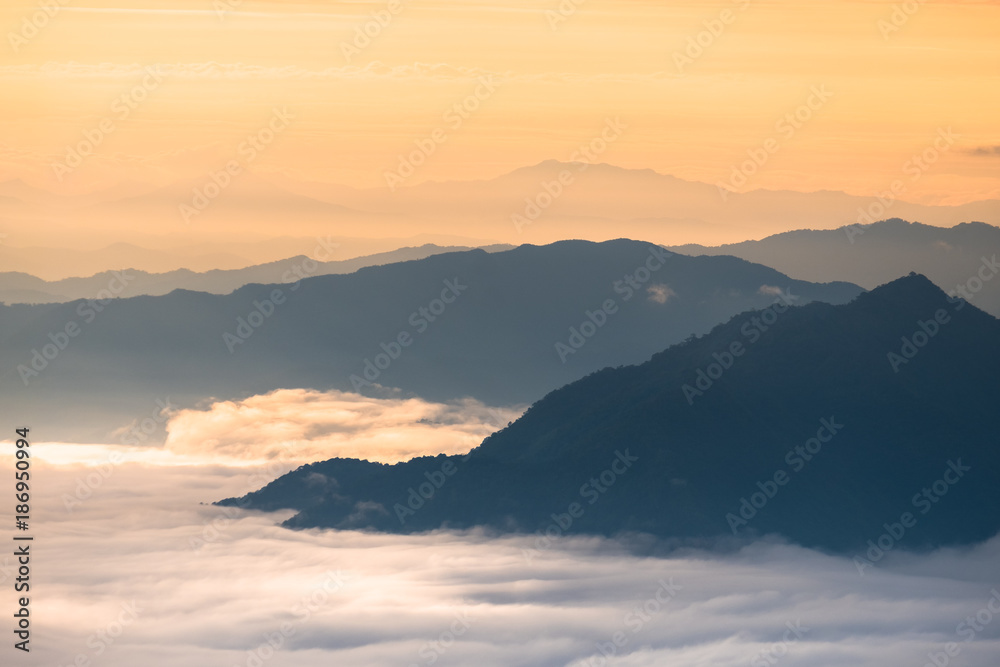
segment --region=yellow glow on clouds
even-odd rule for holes
[[[83,464],[93,466],[130,462],[169,466],[218,463],[241,466],[270,462],[305,463],[337,457],[366,459],[389,464],[425,455],[465,453],[479,445],[484,438],[519,417],[524,408],[491,408],[472,398],[443,404],[415,398],[372,398],[348,392],[286,389],[237,401],[218,401],[205,410],[181,410],[171,414],[166,427],[168,435],[164,448],[56,443],[32,444],[36,457],[56,465]]]

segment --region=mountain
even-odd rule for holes
[[[717,184],[687,180],[648,169],[629,169],[607,164],[548,160],[485,180],[427,182],[399,187],[354,188],[245,171],[208,203],[203,194],[210,178],[172,183],[152,189],[123,188],[83,197],[62,197],[23,186],[0,188],[0,219],[19,233],[8,241],[19,246],[42,245],[56,237],[69,248],[91,243],[98,237],[138,244],[138,234],[181,235],[191,243],[261,237],[286,228],[291,217],[302,234],[337,236],[360,231],[373,238],[408,236],[416,228],[433,235],[474,235],[493,243],[547,243],[566,238],[581,238],[598,241],[616,238],[625,227],[634,236],[665,245],[689,243],[719,244],[806,227],[830,229],[858,222],[861,212],[883,206],[877,198],[830,191],[804,192],[753,190],[739,194],[721,189]],[[889,214],[936,225],[952,225],[974,219],[1000,224],[1000,200],[992,199],[956,205],[924,205],[896,199],[889,204]],[[182,213],[180,206],[194,207],[200,201],[197,214]],[[8,270],[33,271],[7,264]]]
[[[402,248],[393,251],[338,261],[315,262],[308,257],[300,255],[279,261],[238,269],[212,270],[200,273],[184,269],[161,273],[152,273],[131,269],[120,271],[107,271],[85,278],[68,278],[56,281],[45,281],[25,273],[11,272],[0,273],[0,303],[54,303],[93,298],[117,279],[125,283],[121,296],[164,295],[178,289],[219,294],[227,294],[247,284],[276,284],[296,281],[302,275],[325,275],[351,273],[363,267],[419,259],[435,254],[468,250],[468,247],[427,245]],[[487,252],[510,249],[510,246],[484,246]]]
[[[647,243],[622,240],[602,243],[570,241],[490,253],[480,249],[434,255],[420,260],[363,268],[352,274],[310,277],[289,285],[247,285],[225,296],[180,290],[161,296],[0,307],[0,348],[5,364],[0,373],[0,399],[11,412],[46,425],[53,440],[60,432],[100,442],[110,429],[146,416],[157,400],[168,397],[179,407],[209,399],[233,399],[287,387],[378,392],[378,384],[437,401],[471,396],[493,405],[524,404],[602,367],[640,362],[656,351],[710,328],[747,308],[764,307],[780,297],[797,304],[817,300],[843,304],[862,290],[848,283],[816,284],[790,280],[779,272],[732,257],[690,257],[669,253]]]
[[[912,549],[985,540],[1000,530],[1000,452],[996,438],[996,407],[1000,401],[1000,356],[995,353],[1000,321],[961,300],[952,300],[925,278],[914,274],[860,295],[847,305],[816,304],[743,313],[698,338],[671,347],[640,365],[604,369],[547,395],[513,424],[489,437],[466,457],[427,457],[392,465],[337,459],[301,467],[244,498],[221,501],[253,509],[296,509],[287,527],[360,528],[397,533],[484,525],[501,531],[612,533],[635,530],[664,538],[708,540],[775,533],[808,546],[856,551],[872,565],[896,545]]]
[[[135,243],[115,242],[108,245],[93,246],[92,237],[85,246],[59,247],[51,245],[17,245],[0,233],[0,264],[7,273],[27,274],[45,281],[56,282],[124,269],[156,274],[189,271],[202,273],[243,269],[260,264],[271,264],[291,258],[311,257],[328,261],[342,261],[409,248],[430,245],[453,248],[498,247],[492,241],[461,236],[423,234],[404,237],[363,238],[327,234],[311,237],[282,236],[242,240],[218,239],[192,243],[190,238],[182,235],[151,236],[138,234]],[[93,238],[103,236],[95,231]],[[23,233],[16,240],[23,241]]]
[[[34,277],[38,280],[61,280],[69,277],[94,274],[111,270],[136,267],[153,272],[173,271],[182,266],[195,271],[242,268],[254,264],[248,258],[230,249],[215,248],[202,252],[189,253],[170,249],[154,249],[131,243],[118,242],[92,249],[58,247],[45,245],[21,247],[8,242],[0,246],[0,264],[7,274]],[[22,277],[16,280],[26,280]]]
[[[846,280],[870,288],[912,271],[925,275],[946,292],[966,299],[984,311],[1000,317],[1000,265],[996,262],[1000,251],[1000,227],[978,222],[964,223],[948,228],[908,222],[897,218],[864,225],[854,225],[833,230],[799,230],[770,236],[761,240],[711,247],[696,245],[672,246],[671,250],[692,255],[731,255],[773,267],[791,276],[810,281]]]
[[[742,240],[762,232],[775,233],[803,227],[834,228],[858,222],[859,209],[868,209],[876,199],[831,191],[803,192],[761,190],[720,194],[720,188],[713,184],[687,180],[648,169],[628,169],[606,164],[573,163],[550,160],[484,181],[425,183],[398,190],[392,200],[377,209],[384,214],[419,211],[425,216],[457,216],[477,222],[477,227],[500,239],[519,238],[535,243],[570,237],[611,238],[624,223],[637,236],[669,246],[687,242],[722,242]],[[970,220],[1000,221],[1000,200],[986,200],[955,206],[930,206],[901,201],[891,203],[894,215],[940,225],[951,225]],[[350,205],[356,207],[372,206],[353,198]],[[568,183],[558,190],[560,174]],[[520,224],[513,223],[513,215],[520,215]],[[550,200],[545,197],[559,190]]]

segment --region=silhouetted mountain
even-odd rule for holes
[[[813,304],[741,314],[703,336],[672,347],[637,366],[604,369],[547,395],[513,424],[489,437],[466,457],[419,458],[396,466],[336,459],[299,468],[245,498],[222,501],[255,509],[299,509],[286,526],[357,528],[404,532],[483,525],[502,530],[601,533],[640,531],[671,539],[776,533],[807,545],[865,552],[868,540],[911,548],[983,540],[1000,530],[1000,452],[996,437],[996,407],[1000,402],[1000,355],[996,354],[1000,322],[963,301],[952,301],[924,277],[913,274],[866,293],[846,305]]]
[[[309,237],[295,236],[281,236],[264,239],[183,242],[175,236],[153,237],[137,233],[134,242],[116,241],[102,247],[91,247],[109,234],[95,232],[88,236],[88,247],[48,245],[56,239],[45,239],[38,245],[24,245],[23,236],[20,245],[14,246],[0,234],[0,265],[6,273],[26,274],[45,281],[57,282],[127,269],[155,274],[174,273],[183,277],[185,270],[200,273],[239,270],[259,265],[279,263],[288,259],[307,256],[326,261],[342,261],[428,245],[450,248],[501,247],[492,241],[464,236],[421,234],[398,237],[364,238],[351,236],[324,234]],[[415,255],[394,260],[414,259],[425,255]],[[59,237],[59,243],[69,243]]]
[[[692,255],[732,255],[770,266],[791,276],[812,281],[847,280],[869,288],[912,271],[924,274],[948,293],[965,298],[984,311],[1000,317],[1000,267],[996,259],[1000,253],[1000,228],[980,222],[964,223],[945,228],[891,219],[868,225],[858,225],[832,230],[800,230],[770,236],[761,240],[713,247],[693,245],[671,247],[675,251]]]
[[[184,269],[161,273],[152,273],[131,269],[120,271],[107,271],[84,278],[71,278],[55,281],[45,281],[25,273],[10,272],[0,273],[0,303],[58,303],[95,297],[117,279],[126,285],[120,296],[164,295],[178,289],[219,294],[227,294],[247,284],[274,284],[294,282],[301,277],[351,273],[365,267],[420,259],[436,254],[469,250],[469,247],[444,247],[426,243],[419,247],[407,247],[392,251],[338,261],[315,262],[306,256],[297,256],[278,261],[237,269],[196,272]],[[497,245],[482,248],[489,252],[511,249],[511,246]]]
[[[548,160],[485,180],[426,182],[389,189],[383,185],[363,189],[300,180],[287,176],[245,173],[184,227],[189,242],[242,238],[250,230],[285,229],[292,218],[300,235],[344,234],[347,230],[361,230],[373,238],[405,235],[415,228],[434,235],[464,235],[474,228],[476,237],[502,243],[546,243],[568,238],[610,239],[627,229],[632,236],[663,244],[731,242],[808,226],[827,230],[859,220],[858,210],[880,205],[875,198],[833,191],[799,192],[758,189],[736,194],[715,183],[692,181],[646,169],[629,169],[607,164]],[[123,187],[85,197],[62,197],[19,184],[0,184],[0,220],[20,230],[18,245],[47,243],[46,238],[57,237],[68,247],[92,242],[97,231],[123,227],[124,221],[141,220],[145,230],[169,230],[183,222],[177,206],[193,203],[192,194],[205,186],[205,179],[172,182],[161,187]],[[891,215],[938,225],[952,225],[969,220],[1000,221],[1000,199],[990,199],[955,205],[927,205],[898,200],[891,203]],[[0,246],[0,260],[7,269],[38,273],[22,264],[27,259]],[[155,270],[132,262],[101,266],[99,270],[127,266]],[[206,268],[236,268],[219,264]],[[137,240],[120,235],[115,240]]]
[[[435,219],[474,220],[480,230],[504,241],[519,238],[536,243],[577,236],[585,238],[607,238],[624,224],[635,236],[665,244],[746,239],[754,234],[781,232],[806,226],[829,229],[858,221],[858,210],[871,208],[874,199],[835,191],[798,192],[756,189],[743,193],[724,193],[717,184],[687,180],[648,169],[629,169],[607,164],[587,164],[548,160],[486,181],[428,182],[398,189],[387,203],[343,197],[340,201],[352,207],[412,215],[414,211]],[[990,199],[955,206],[925,205],[898,200],[891,205],[893,215],[948,226],[970,220],[998,221],[1000,214],[1000,200]],[[561,173],[570,182],[559,195],[532,220],[526,198],[534,201],[545,192],[543,183],[557,183]],[[512,224],[512,213],[520,214],[519,224]],[[517,227],[518,237],[505,235]],[[376,196],[378,191],[363,191]]]
[[[238,398],[282,388],[373,390],[369,383],[394,387],[435,401],[472,396],[493,405],[530,403],[555,388],[605,366],[640,362],[656,351],[713,326],[746,309],[767,306],[782,292],[792,301],[847,302],[862,290],[847,283],[820,285],[790,280],[774,270],[730,257],[695,258],[663,252],[645,243],[622,240],[604,243],[562,242],[543,247],[527,246],[493,254],[480,250],[436,255],[422,260],[361,269],[353,274],[313,277],[291,285],[247,285],[226,296],[179,290],[163,296],[48,305],[0,307],[0,348],[6,361],[0,381],[0,401],[25,421],[45,422],[51,437],[71,432],[74,440],[107,438],[107,430],[145,416],[160,397],[182,407],[207,398]],[[69,325],[77,333],[71,339],[64,333]]]

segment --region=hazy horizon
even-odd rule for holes
[[[1000,326],[1000,0],[511,0],[10,0],[0,5],[0,426],[0,512],[8,547],[0,558],[3,667],[651,667],[701,665],[716,667],[997,667],[1000,649],[1000,450],[996,445]]]
[[[141,0],[124,7],[101,0],[82,6],[58,3],[51,17],[27,4],[7,4],[0,16],[11,27],[0,60],[0,79],[14,103],[0,110],[0,231],[8,248],[108,245],[124,241],[161,250],[175,236],[211,243],[320,235],[405,238],[416,233],[461,236],[501,243],[548,243],[565,237],[598,240],[627,236],[669,245],[732,243],[799,228],[829,228],[858,221],[858,208],[873,208],[873,218],[898,217],[940,226],[975,220],[1000,224],[1000,141],[991,112],[998,100],[994,77],[1000,53],[992,34],[995,2],[927,2],[906,13],[891,2],[754,3],[746,1],[644,3],[640,0],[496,4],[318,3]],[[561,178],[553,162],[615,165]]]

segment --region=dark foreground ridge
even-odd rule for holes
[[[466,457],[424,457],[394,466],[340,458],[304,466],[245,497],[220,502],[259,510],[296,509],[286,526],[409,532],[483,525],[504,531],[613,534],[631,530],[676,539],[776,533],[801,544],[838,550],[866,549],[869,540],[912,549],[984,540],[1000,530],[1000,463],[995,416],[1000,397],[999,321],[961,300],[951,300],[923,276],[911,274],[838,306],[815,302],[802,307],[778,307],[741,314],[703,336],[672,347],[640,365],[604,369],[547,395],[517,421],[490,437]]]

